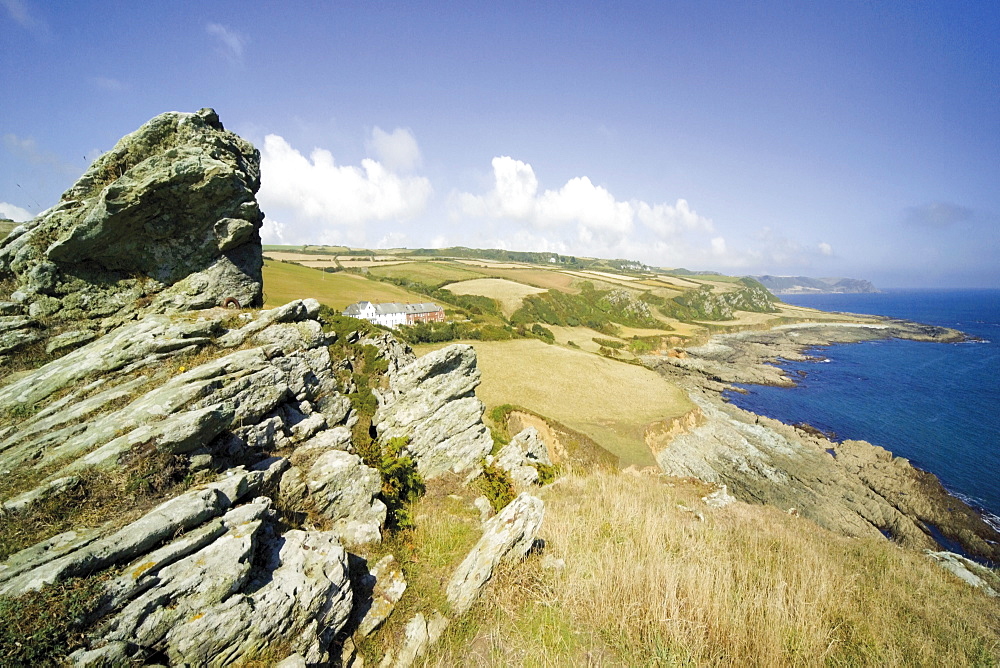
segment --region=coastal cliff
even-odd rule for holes
[[[645,360],[689,393],[695,407],[677,419],[651,425],[643,435],[663,470],[612,470],[615,458],[591,439],[539,414],[512,409],[501,422],[484,423],[475,348],[455,343],[418,357],[389,332],[337,314],[310,298],[262,310],[258,153],[250,144],[226,131],[212,109],[163,114],[123,139],[49,210],[0,241],[0,608],[0,657],[13,665],[152,665],[409,666],[425,657],[439,665],[548,663],[552,665],[710,663],[723,656],[777,663],[818,656],[841,660],[957,656],[986,660],[996,654],[994,613],[984,596],[907,548],[934,548],[931,525],[977,554],[995,557],[996,538],[925,473],[865,442],[837,442],[729,407],[717,394],[731,382],[789,382],[769,363],[777,354],[790,359],[814,343],[894,336],[952,341],[959,333],[876,319],[836,327],[804,325],[728,335],[674,356]],[[699,290],[684,307],[731,317],[733,310],[773,308],[767,291],[746,284],[722,300]],[[992,592],[998,580],[947,552],[934,558]],[[943,611],[905,594],[919,585],[929,599],[959,602]],[[882,634],[892,624],[908,633],[883,653]],[[930,650],[921,643],[926,628],[939,634]],[[880,599],[867,593],[872,582],[891,593]]]
[[[945,343],[965,340],[965,335],[955,330],[883,318],[866,318],[864,322],[785,325],[762,331],[714,335],[706,345],[687,348],[683,357],[647,357],[646,363],[686,389],[700,412],[700,420],[687,426],[653,452],[665,473],[724,484],[736,497],[749,502],[764,503],[801,514],[830,529],[852,536],[881,535],[916,549],[939,549],[940,535],[960,545],[970,555],[1000,563],[1000,534],[973,509],[947,492],[934,475],[913,467],[909,462],[865,441],[834,441],[818,431],[804,426],[795,427],[739,409],[723,400],[720,393],[736,382],[792,386],[795,382],[773,363],[778,359],[805,360],[804,349],[824,345],[894,338]]]

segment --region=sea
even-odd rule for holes
[[[922,469],[934,473],[951,493],[977,508],[990,523],[1000,530],[1000,289],[941,290],[889,290],[873,294],[834,294],[780,295],[786,303],[829,311],[884,315],[961,330],[976,340],[952,344],[891,340],[824,346],[807,350],[817,361],[795,362],[780,359],[778,363],[798,383],[792,388],[752,385],[740,386],[747,394],[729,391],[725,398],[742,408],[791,424],[806,423],[834,435],[835,440],[860,439],[882,446]]]

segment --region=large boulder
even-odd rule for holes
[[[533,545],[544,516],[544,502],[540,499],[522,492],[497,515],[484,524],[483,535],[453,574],[446,588],[447,599],[456,613],[463,614],[468,611],[502,559],[518,559],[526,555]]]
[[[170,112],[159,115],[119,141],[112,150],[99,157],[75,185],[65,192],[57,205],[15,230],[0,243],[0,278],[14,286],[9,297],[30,315],[58,321],[114,317],[118,320],[137,310],[171,311],[210,307],[234,300],[244,307],[262,304],[262,255],[258,231],[264,218],[254,197],[260,185],[259,152],[248,142],[224,129],[213,109],[203,109],[195,113]]]
[[[492,438],[482,419],[484,406],[474,393],[480,382],[480,372],[477,366],[475,350],[469,345],[455,344],[422,356],[391,375],[389,391],[382,394],[380,406],[373,421],[382,440],[398,437],[410,439],[404,452],[414,458],[424,477],[433,477],[450,470],[457,473],[473,468],[492,449]]]

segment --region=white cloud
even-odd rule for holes
[[[574,177],[559,189],[539,191],[539,182],[531,165],[507,156],[499,156],[492,159],[494,187],[484,195],[461,193],[454,198],[453,218],[458,213],[481,218],[505,219],[527,223],[537,228],[557,228],[576,224],[577,237],[584,243],[614,244],[633,232],[637,222],[661,238],[669,238],[679,233],[691,231],[712,232],[713,222],[692,210],[686,200],[680,199],[674,204],[651,204],[641,200],[619,201],[603,186],[595,185],[588,176]]]
[[[398,248],[405,247],[407,240],[407,234],[400,232],[389,232],[376,243],[375,248],[381,249]]]
[[[289,242],[285,235],[285,225],[277,220],[265,216],[260,232],[262,243],[280,245]]]
[[[675,205],[664,204],[650,205],[644,202],[636,202],[636,215],[641,222],[655,231],[662,237],[668,237],[687,230],[710,232],[714,231],[714,226],[711,220],[700,215],[691,209],[686,199],[678,199]]]
[[[370,145],[376,156],[390,171],[399,172],[409,172],[420,166],[422,161],[420,151],[415,138],[410,130],[402,128],[396,128],[392,133],[388,133],[376,126],[373,130]]]
[[[360,166],[337,165],[332,154],[327,150],[315,148],[307,158],[280,136],[272,134],[265,137],[261,155],[262,186],[257,198],[265,212],[277,212],[285,223],[287,238],[311,237],[330,232],[330,228],[358,228],[372,221],[403,220],[414,217],[424,210],[432,194],[431,182],[424,177],[398,175],[374,159],[363,159]]]
[[[34,216],[27,210],[12,204],[5,202],[0,202],[0,218],[6,218],[18,222],[24,222],[33,218]]]
[[[818,244],[818,248],[821,255],[826,256],[832,256],[834,253],[832,246],[826,242],[822,242]]]
[[[22,27],[35,34],[36,37],[43,38],[51,37],[47,23],[33,15],[33,13],[28,4],[22,0],[0,0],[0,4],[6,9],[9,17]]]
[[[717,256],[724,256],[727,251],[726,240],[722,237],[716,237],[711,239],[711,249],[713,254]]]
[[[221,24],[215,23],[207,23],[205,32],[217,38],[219,42],[218,52],[233,64],[242,64],[247,39],[244,35]]]

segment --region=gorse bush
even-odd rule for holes
[[[498,512],[508,505],[517,496],[514,484],[509,472],[492,464],[487,464],[483,462],[482,473],[476,478],[475,483],[478,488],[489,501],[494,511]]]

